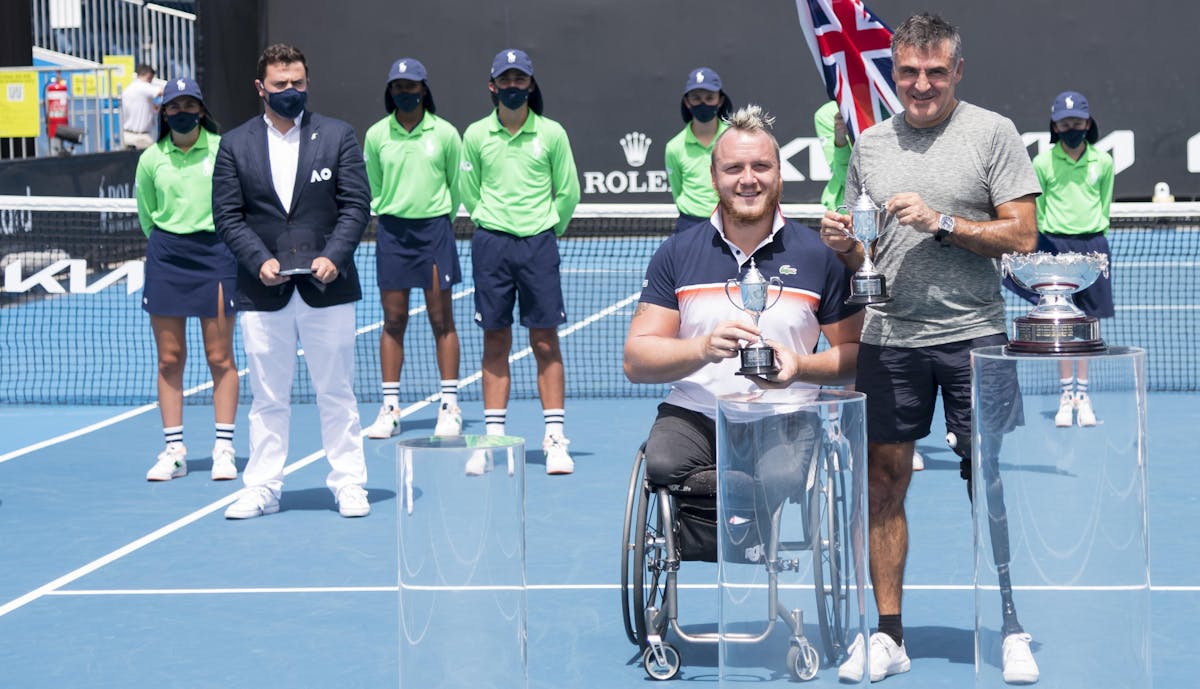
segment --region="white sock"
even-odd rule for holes
[[[215,439],[214,449],[223,448],[233,449],[232,441],[235,429],[235,424],[229,424],[215,423]]]
[[[1068,394],[1072,393],[1074,388],[1075,382],[1075,377],[1067,377],[1065,378],[1060,378],[1061,392]]]
[[[505,430],[506,417],[507,411],[505,407],[500,409],[484,409],[486,435],[506,435]]]
[[[544,409],[545,435],[548,438],[552,436],[564,437],[565,409]]]
[[[399,381],[393,382],[384,381],[382,384],[383,398],[383,403],[385,407],[392,409],[398,409],[400,405],[399,397],[400,385]]]
[[[1076,382],[1076,391],[1077,395],[1086,395],[1088,391],[1088,379],[1082,378],[1078,378]]]
[[[448,408],[453,406],[457,406],[457,398],[458,380],[454,379],[441,380],[441,395],[440,399],[442,408]]]
[[[170,448],[176,445],[182,445],[183,439],[183,425],[172,427],[163,427],[164,439],[167,447]]]

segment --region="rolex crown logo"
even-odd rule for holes
[[[633,131],[626,134],[619,141],[627,162],[631,167],[640,167],[645,163],[649,149],[652,143],[652,139],[640,132]]]

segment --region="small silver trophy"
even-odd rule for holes
[[[864,183],[854,205],[849,211],[852,218],[852,231],[845,234],[864,245],[864,260],[858,271],[852,276],[850,294],[846,304],[877,304],[891,301],[891,297],[887,292],[885,276],[877,270],[871,258],[871,245],[880,234],[883,223],[884,210],[875,205],[869,196]],[[848,210],[847,206],[840,206],[839,211]]]
[[[1070,355],[1105,351],[1107,348],[1100,336],[1098,319],[1085,314],[1073,302],[1070,295],[1086,289],[1101,275],[1108,275],[1108,258],[1098,251],[1085,254],[1071,252],[1056,254],[1037,252],[1028,254],[1005,253],[1001,259],[1002,270],[1021,286],[1040,295],[1038,304],[1026,315],[1013,319],[1013,339],[1007,347],[1009,352],[1048,355]]]
[[[752,258],[750,264],[742,281],[731,278],[726,282],[725,289],[727,297],[734,306],[750,316],[756,328],[762,313],[776,304],[782,296],[783,286],[780,277],[774,276],[768,281],[756,267]],[[775,373],[780,370],[775,361],[775,353],[760,334],[759,340],[739,349],[741,365],[738,375],[753,376],[763,376]],[[768,293],[771,285],[779,287],[775,298],[768,303]],[[734,301],[730,287],[736,287],[739,292],[741,305]]]

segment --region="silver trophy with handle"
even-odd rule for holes
[[[756,328],[762,313],[776,304],[782,296],[783,286],[780,277],[774,276],[768,281],[757,268],[752,258],[750,264],[742,281],[732,278],[727,281],[725,287],[726,296],[733,305],[750,316]],[[775,360],[775,352],[765,341],[760,332],[758,340],[739,349],[741,368],[735,373],[746,376],[765,376],[777,373],[780,369]],[[739,293],[741,304],[734,300],[731,289],[736,287]],[[773,300],[769,300],[770,286],[776,286],[778,289]]]
[[[887,291],[885,276],[876,269],[871,257],[871,246],[880,234],[883,223],[884,210],[875,205],[869,196],[864,183],[852,209],[843,205],[838,208],[839,213],[848,211],[852,218],[852,231],[845,232],[848,236],[864,246],[864,260],[858,271],[852,277],[847,304],[876,304],[890,302],[891,298]]]

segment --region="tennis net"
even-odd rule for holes
[[[140,307],[145,245],[133,200],[0,196],[0,266],[4,280],[0,300],[0,404],[142,404],[155,401],[156,358],[148,317]],[[568,397],[662,397],[666,386],[629,384],[622,371],[622,347],[649,257],[674,228],[674,209],[666,205],[581,205],[560,244],[563,286],[568,322],[560,327]],[[1200,391],[1200,357],[1192,340],[1200,324],[1200,204],[1115,204],[1111,239],[1118,316],[1101,324],[1108,344],[1142,346],[1148,350],[1148,384],[1153,391]],[[381,400],[378,345],[382,322],[376,276],[373,226],[355,255],[365,298],[357,304],[356,392],[362,402]],[[461,217],[455,224],[464,282],[454,288],[456,321],[462,353],[462,399],[479,400],[478,372],[483,338],[473,319],[469,220]],[[432,333],[426,320],[420,290],[413,290],[401,385],[404,402],[426,398],[439,391]],[[211,389],[197,323],[189,323],[185,388],[189,403],[210,403]],[[537,397],[535,366],[524,328],[515,327],[511,374],[513,399]],[[299,403],[315,399],[301,355],[292,397]],[[788,205],[784,214],[813,225],[822,212],[817,205]],[[1010,317],[1026,313],[1030,306],[1007,292]],[[235,342],[237,363],[245,366],[239,332]],[[1054,389],[1058,381],[1022,382]]]

